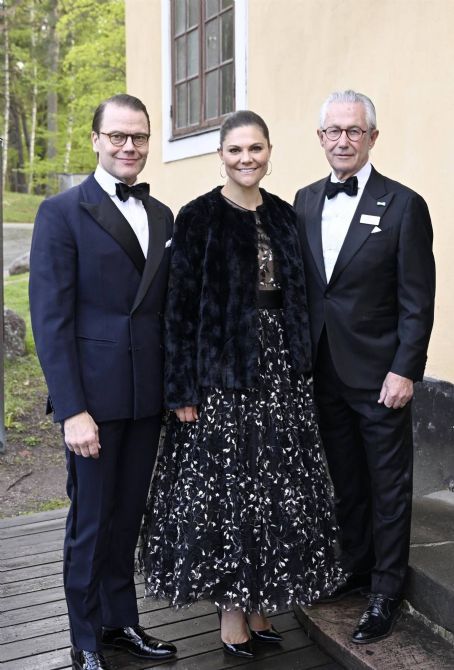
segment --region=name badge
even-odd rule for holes
[[[368,224],[369,225],[378,226],[380,221],[380,217],[378,216],[372,215],[362,214],[360,219],[360,223]]]

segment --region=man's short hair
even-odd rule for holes
[[[133,110],[139,111],[144,113],[146,117],[148,126],[148,131],[150,131],[150,119],[146,107],[142,101],[136,97],[128,94],[122,93],[113,96],[101,102],[95,110],[92,122],[92,131],[99,135],[103,116],[106,106],[110,104],[114,104],[118,106],[127,107]]]
[[[366,121],[369,129],[376,129],[377,127],[375,106],[367,96],[350,89],[343,91],[335,91],[331,93],[323,103],[320,110],[320,129],[324,129],[327,110],[328,106],[332,103],[360,103],[365,107]]]

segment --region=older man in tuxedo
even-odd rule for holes
[[[353,591],[366,590],[370,593],[369,604],[353,633],[352,641],[361,644],[377,641],[389,635],[398,616],[408,562],[412,495],[412,428],[411,405],[414,383],[423,377],[433,319],[435,281],[431,222],[426,202],[416,192],[378,173],[369,161],[369,153],[378,137],[374,105],[368,97],[350,90],[332,93],[322,106],[318,137],[332,170],[331,175],[298,191],[295,202],[306,270],[313,346],[315,391],[320,417],[320,428],[335,495],[337,517],[340,528],[341,561],[349,576],[345,585],[324,600],[336,600]]]
[[[150,126],[147,110],[139,99],[122,93],[99,104],[93,119],[92,146],[98,157],[97,169],[82,184],[43,202],[36,217],[32,243],[30,266],[30,307],[37,351],[49,388],[49,407],[62,427],[67,454],[67,488],[71,503],[67,520],[64,553],[64,580],[72,642],[72,665],[77,670],[105,670],[110,667],[102,652],[103,646],[121,648],[147,660],[163,660],[175,655],[175,645],[152,638],[139,625],[134,578],[134,553],[156,455],[161,423],[162,389],[162,313],[165,300],[173,219],[170,209],[149,195],[148,184],[134,184],[147,159]]]

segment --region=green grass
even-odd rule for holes
[[[36,504],[36,509],[31,512],[32,513],[54,510],[67,507],[68,505],[68,499],[51,499],[51,500],[44,502]]]
[[[28,272],[23,274],[15,275],[4,278],[4,306],[14,311],[24,318],[26,325],[26,347],[28,353],[34,353],[35,349],[32,333],[29,306],[28,288],[29,278]]]
[[[37,392],[44,392],[45,384],[42,372],[36,354],[32,333],[29,309],[28,290],[28,274],[9,277],[4,279],[4,300],[5,306],[11,309],[24,318],[26,325],[26,355],[12,360],[5,360],[5,428],[13,428],[19,431],[22,429],[21,417],[25,416],[34,404]]]
[[[3,221],[8,223],[12,222],[23,223],[31,223],[34,221],[39,204],[43,201],[43,196],[25,194],[5,191],[3,194]]]

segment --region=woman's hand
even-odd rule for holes
[[[184,407],[175,409],[175,412],[178,418],[182,422],[193,422],[198,419],[197,406],[188,406]]]

